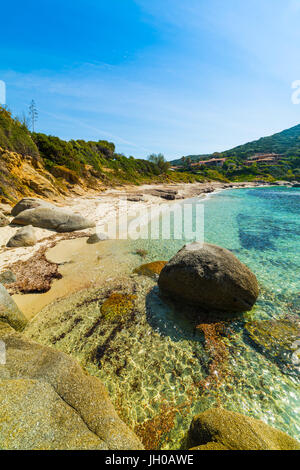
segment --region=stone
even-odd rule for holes
[[[0,227],[4,227],[10,224],[10,220],[2,213],[0,211]]]
[[[27,324],[27,320],[14,301],[5,288],[1,283],[0,286],[0,321],[6,323],[16,330],[21,331],[24,329]]]
[[[228,450],[300,450],[300,443],[285,433],[270,426],[259,420],[234,412],[219,408],[213,408],[201,413],[193,419],[188,435],[188,446],[196,450],[207,450],[207,447],[224,447]]]
[[[39,207],[56,207],[56,206],[41,199],[36,198],[32,197],[26,197],[21,200],[15,205],[11,211],[11,216],[15,217],[22,212],[29,209],[33,209]]]
[[[37,239],[34,228],[33,229],[32,225],[28,225],[28,226],[20,228],[15,234],[13,237],[11,237],[7,244],[7,247],[26,247],[33,246],[37,243]]]
[[[106,320],[113,320],[116,318],[118,319],[124,317],[133,312],[134,308],[134,303],[135,297],[134,295],[118,293],[113,293],[105,300],[100,309],[101,313]]]
[[[11,215],[11,206],[8,204],[0,203],[0,211],[3,215],[7,216]]]
[[[15,274],[10,270],[6,270],[0,273],[0,283],[5,284],[9,284],[17,282],[17,280]]]
[[[102,241],[108,240],[109,238],[106,234],[102,233],[95,233],[90,236],[87,241],[88,244],[94,244],[98,243]]]
[[[222,312],[240,313],[251,310],[259,294],[257,279],[254,274],[229,251],[216,245],[195,243],[184,246],[168,263],[160,273],[158,283],[162,292],[177,300],[183,301],[189,304],[196,305],[207,310],[216,310]]]
[[[127,201],[134,202],[144,202],[145,200],[143,196],[142,195],[138,195],[132,196],[134,195],[130,196],[131,195],[127,196]]]
[[[78,214],[75,214],[65,209],[58,208],[54,207],[39,207],[26,210],[20,213],[13,219],[12,223],[19,225],[31,225],[42,228],[54,230],[61,233],[64,232],[71,232],[96,226],[95,223]]]
[[[0,323],[0,340],[4,342],[6,349],[6,363],[0,367],[0,448],[7,450],[34,450],[138,450],[144,448],[136,436],[123,422],[118,416],[101,381],[95,377],[90,376],[82,370],[78,363],[67,355],[52,349],[30,341],[24,336],[13,331]]]

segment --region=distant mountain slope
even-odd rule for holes
[[[223,157],[229,157],[234,160],[243,160],[256,153],[268,153],[272,152],[284,155],[288,157],[300,157],[300,124],[291,128],[267,137],[260,138],[260,139],[241,145],[229,150],[218,153],[218,156]],[[198,161],[209,155],[190,155],[191,161]],[[176,165],[181,163],[180,160],[175,160],[170,163]]]
[[[272,152],[294,157],[300,156],[300,124],[291,128],[275,134],[273,135],[261,138],[255,141],[244,144],[227,151],[221,153],[222,156],[230,156],[244,159],[256,153],[267,153]]]

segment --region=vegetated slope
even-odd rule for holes
[[[218,158],[226,158],[227,160],[223,168],[218,168],[213,171],[219,175],[233,181],[251,180],[256,179],[272,180],[277,179],[296,180],[300,180],[300,124],[291,128],[267,137],[262,138],[236,147],[230,150],[206,156],[200,155],[199,156],[193,155],[189,157],[194,162],[213,157]],[[250,167],[245,165],[245,160],[256,153],[274,153],[282,155],[282,158],[275,164],[264,163],[254,164]],[[203,168],[196,172],[208,178],[212,170]],[[176,164],[175,162],[183,163],[179,160],[173,160],[172,164]]]
[[[102,140],[96,142],[80,140],[65,141],[57,137],[38,133],[32,133],[8,111],[0,106],[0,200],[13,202],[23,196],[40,195],[48,198],[60,194],[66,195],[72,192],[79,194],[89,189],[100,190],[114,185],[170,182],[175,181],[187,182],[202,181],[201,176],[171,172],[161,175],[157,165],[143,159],[128,158],[115,152],[115,147],[113,143]]]
[[[282,154],[288,157],[300,157],[300,124],[291,128],[275,134],[273,135],[261,138],[255,141],[244,144],[227,151],[221,153],[222,156],[227,157],[227,156],[245,159],[254,154],[259,153],[272,153]]]

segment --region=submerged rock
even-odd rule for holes
[[[24,329],[27,323],[27,320],[14,301],[5,288],[1,283],[0,286],[0,321],[6,323],[16,330],[20,331]]]
[[[229,251],[221,247],[205,243],[203,244],[195,242],[184,246],[168,263],[163,269],[160,274],[158,282],[160,289],[171,297],[192,304],[197,305],[204,309],[212,309],[224,312],[244,312],[250,310],[253,306],[258,296],[259,291],[257,281],[255,276],[246,265],[242,263]]]
[[[11,216],[15,217],[22,212],[29,209],[33,209],[39,207],[56,207],[52,204],[48,202],[38,198],[28,197],[26,197],[21,200],[15,205],[11,211]]]
[[[65,209],[58,208],[54,207],[39,207],[26,210],[20,213],[13,219],[12,223],[19,225],[31,225],[42,228],[54,230],[58,232],[70,232],[84,229],[94,227],[95,223],[80,215],[75,214]]]
[[[200,414],[193,419],[188,436],[188,445],[195,450],[224,450],[223,446],[228,450],[300,450],[300,443],[283,432],[269,426],[263,422],[247,416],[220,408],[212,408]]]
[[[123,317],[127,315],[133,311],[134,307],[134,302],[135,296],[118,293],[114,293],[106,300],[105,300],[101,307],[101,312],[106,320],[112,320],[116,317]]]
[[[298,364],[295,360],[295,345],[300,339],[299,319],[295,318],[295,320],[283,318],[285,319],[272,320],[252,321],[245,324],[245,330],[246,334],[251,340],[261,353],[277,364],[284,373],[298,376],[299,372]]]
[[[164,267],[167,263],[167,261],[155,261],[157,262],[153,262],[145,264],[144,264],[135,269],[134,272],[135,273],[156,279],[159,275]]]
[[[0,340],[4,342],[6,347],[6,364],[0,367],[0,399],[1,403],[0,412],[0,449],[28,450],[33,449],[46,450],[63,449],[134,450],[143,448],[142,444],[132,431],[119,418],[109,398],[107,391],[99,379],[90,376],[83,371],[77,362],[65,354],[30,341],[23,336],[16,333],[6,325],[0,324]]]
[[[24,247],[33,246],[37,243],[37,239],[34,228],[30,225],[29,225],[18,230],[13,237],[11,237],[7,244],[7,247]]]

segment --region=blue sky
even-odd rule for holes
[[[291,104],[292,82],[300,79],[300,0],[64,0],[16,1],[1,4],[0,78],[7,84],[7,103],[15,115],[27,110],[32,97],[36,101],[39,113],[37,130],[66,139],[108,140],[115,141],[118,152],[145,158],[150,152],[162,152],[169,159],[185,155],[220,151],[300,123],[300,105]]]

